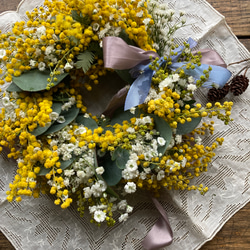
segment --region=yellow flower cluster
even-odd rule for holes
[[[104,75],[106,71],[103,66],[101,42],[104,36],[118,36],[124,31],[130,39],[134,41],[138,46],[145,50],[152,50],[151,43],[143,20],[151,18],[146,9],[146,1],[143,7],[138,7],[139,0],[131,1],[112,0],[108,1],[90,0],[65,0],[61,1],[57,0],[49,1],[45,0],[44,7],[36,8],[30,13],[26,13],[29,19],[27,22],[21,21],[15,23],[12,32],[0,35],[0,49],[5,50],[5,54],[0,61],[4,63],[7,70],[1,79],[0,84],[4,84],[4,81],[8,82],[12,82],[12,76],[19,76],[24,72],[37,68],[40,70],[49,69],[51,73],[48,83],[48,87],[52,87],[57,80],[57,76],[63,71],[67,71],[72,68],[72,64],[76,61],[77,55],[87,50],[95,53],[95,59],[97,63],[93,64],[86,73],[90,80],[96,84],[99,76]],[[90,84],[86,84],[87,89],[91,90]]]

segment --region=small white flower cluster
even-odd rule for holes
[[[5,92],[5,96],[1,99],[1,102],[5,110],[5,118],[6,120],[10,119],[13,122],[15,122],[16,118],[16,114],[15,109],[17,109],[19,107],[16,103],[11,101],[10,99],[9,92]],[[18,93],[16,92],[12,92],[12,96],[16,98],[18,98]],[[25,115],[26,114],[22,111],[20,111],[20,115],[22,115],[22,112],[24,117]]]
[[[154,175],[149,167],[145,168],[139,172],[137,162],[139,155],[143,155],[146,161],[151,161],[152,158],[160,156],[157,150],[159,146],[164,146],[166,142],[164,138],[159,136],[157,130],[153,130],[148,132],[144,135],[137,134],[137,138],[133,141],[132,148],[130,151],[130,155],[129,159],[126,164],[125,168],[122,172],[122,177],[126,180],[130,180],[138,177],[142,179],[146,179],[146,174],[150,174]],[[148,125],[152,123],[150,116],[146,116],[142,118],[137,118],[134,124],[138,126],[143,125]],[[128,181],[124,187],[125,193],[134,193],[136,190],[136,185],[134,182]],[[126,131],[132,134],[134,133],[134,129],[129,127]]]
[[[148,10],[152,17],[154,21],[154,25],[149,25],[149,20],[144,19],[144,23],[147,28],[148,28],[148,32],[150,33],[152,38],[155,42],[153,46],[154,46],[158,53],[161,53],[160,57],[161,56],[168,53],[169,52],[169,48],[173,45],[173,37],[172,37],[175,31],[182,27],[185,23],[186,22],[184,18],[183,19],[184,12],[179,12],[179,17],[175,17],[175,11],[169,8],[167,3],[162,3],[158,1],[154,0],[148,2]]]
[[[159,98],[158,98],[163,92],[165,88],[171,89],[173,91],[180,95],[181,95],[182,91],[183,90],[187,90],[185,96],[176,102],[182,107],[183,107],[185,101],[189,101],[192,100],[192,96],[197,87],[194,83],[194,78],[191,76],[190,75],[187,79],[183,78],[180,78],[178,74],[172,74],[174,75],[170,75],[161,82],[159,84],[159,89],[160,93],[158,94],[151,91],[150,93],[151,95],[147,97],[146,101],[147,100],[154,99],[161,99]],[[153,95],[154,93],[154,97]]]

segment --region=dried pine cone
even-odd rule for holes
[[[230,88],[229,85],[226,84],[223,88],[219,89],[218,89],[214,87],[209,90],[208,95],[208,99],[211,101],[218,101],[225,97],[228,93]]]
[[[239,76],[235,76],[232,80],[232,83],[230,85],[230,91],[236,96],[241,95],[247,88],[249,84],[249,80],[246,76],[242,75],[237,75]]]

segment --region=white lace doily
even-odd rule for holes
[[[225,137],[225,144],[215,152],[217,153],[207,173],[200,176],[195,182],[202,183],[210,188],[204,197],[197,192],[176,191],[165,192],[160,201],[167,212],[174,234],[174,242],[166,250],[199,249],[203,244],[214,236],[230,217],[245,205],[250,199],[250,120],[249,116],[250,110],[250,89],[243,94],[237,98],[229,95],[224,99],[234,101],[233,114],[234,121],[227,126],[222,125],[222,122],[215,121],[215,134],[204,142],[209,143],[216,137]],[[16,249],[51,249],[104,250],[117,249],[121,250],[142,249],[141,242],[147,233],[158,218],[158,214],[146,193],[141,193],[129,202],[134,206],[134,211],[128,220],[123,224],[118,224],[111,228],[104,226],[99,228],[89,223],[89,217],[80,218],[76,209],[72,207],[66,210],[54,205],[51,197],[43,196],[38,199],[25,199],[20,203],[7,203],[5,193],[8,188],[8,183],[12,181],[15,174],[13,166],[14,162],[0,157],[0,229],[6,236]],[[177,33],[177,41],[186,41],[189,36],[199,42],[198,48],[208,47],[217,50],[224,60],[229,63],[249,58],[250,54],[231,32],[230,28],[226,25],[224,17],[217,12],[204,0],[167,0],[171,8],[178,10],[185,10],[188,26]],[[0,29],[5,32],[15,20],[25,20],[25,12],[41,5],[42,0],[25,0],[20,4],[17,12],[7,12],[0,15]],[[229,68],[235,75],[245,64],[235,65]],[[197,97],[205,104],[206,98],[205,94],[200,92]]]

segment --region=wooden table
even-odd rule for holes
[[[249,203],[237,213],[229,220],[215,237],[209,242],[204,245],[200,250],[220,250],[224,249],[231,250],[245,250],[250,249],[250,203]],[[210,4],[222,14],[226,17],[226,21],[232,29],[234,33],[250,52],[250,0],[207,0]],[[0,12],[11,10],[16,10],[18,5],[21,0],[1,0],[0,5]],[[0,250],[10,250],[15,249],[0,231]]]

